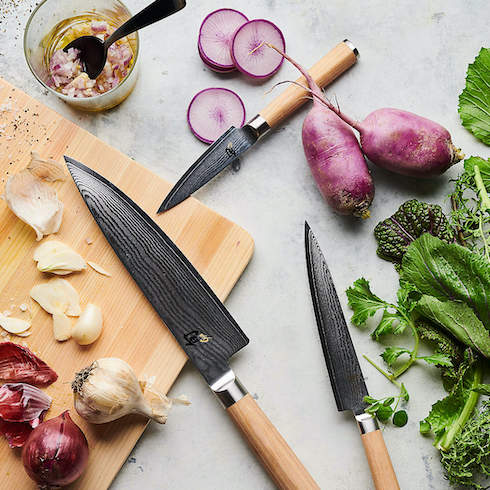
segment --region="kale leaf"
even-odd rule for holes
[[[490,49],[482,47],[473,64],[468,65],[466,81],[466,85],[459,97],[459,111],[463,126],[475,136],[489,146],[490,143]]]
[[[424,233],[429,233],[448,243],[455,242],[455,234],[449,222],[443,212],[440,206],[429,204],[414,199],[404,202],[393,215],[382,221],[375,228],[374,233],[375,237],[378,242],[377,254],[385,260],[393,262],[398,269],[407,248],[411,243]]]

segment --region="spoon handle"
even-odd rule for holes
[[[186,0],[156,0],[132,17],[121,26],[110,36],[104,42],[106,48],[116,41],[134,32],[177,12],[186,6]]]

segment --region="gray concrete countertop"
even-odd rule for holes
[[[33,0],[0,0],[0,74],[12,83],[170,181],[175,181],[207,146],[196,140],[187,127],[186,107],[194,93],[209,86],[225,86],[240,93],[251,117],[280,90],[265,94],[275,82],[297,78],[297,72],[287,62],[271,80],[258,84],[238,74],[220,76],[204,67],[196,50],[197,29],[206,14],[226,5],[243,11],[249,18],[268,18],[283,29],[289,53],[305,65],[311,65],[338,42],[348,37],[360,50],[360,62],[326,91],[348,115],[361,119],[380,106],[404,108],[439,122],[449,129],[455,143],[468,155],[488,156],[488,149],[462,127],[457,112],[458,96],[464,85],[466,68],[488,39],[488,1],[413,1],[295,0],[231,0],[224,4],[216,0],[189,0],[185,11],[141,32],[140,80],[130,98],[114,110],[96,115],[77,112],[43,90],[27,69],[22,50],[22,34]],[[408,198],[418,198],[448,206],[449,179],[457,175],[461,167],[453,168],[440,178],[423,181],[402,177],[371,167],[377,190],[371,219],[362,222],[333,214],[319,194],[305,160],[301,143],[301,126],[306,110],[302,110],[279,128],[243,159],[240,172],[227,171],[199,192],[197,198],[251,232],[256,244],[254,257],[226,304],[252,341],[232,362],[237,373],[322,487],[348,490],[373,488],[356,425],[349,413],[337,413],[319,342],[307,282],[303,245],[303,222],[307,219],[318,237],[330,265],[346,314],[350,316],[343,291],[359,276],[367,277],[380,297],[393,298],[398,278],[392,266],[376,257],[372,228]],[[176,407],[165,426],[150,425],[112,485],[115,490],[143,488],[194,489],[270,489],[272,484],[192,365],[186,367],[172,390],[173,395],[184,393],[192,400],[191,408]],[[402,428],[385,427],[384,434],[402,489],[447,489],[433,441],[419,436],[418,424],[443,392],[436,369],[420,365],[408,371],[403,380],[411,394],[408,425]],[[397,391],[361,357],[361,353],[376,358],[383,349],[365,331],[350,329],[370,393],[384,397]],[[146,0],[125,0],[132,12],[144,7]]]

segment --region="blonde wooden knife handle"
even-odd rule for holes
[[[346,70],[356,63],[357,57],[356,55],[357,51],[348,40],[340,43],[335,47],[313,66],[308,70],[317,84],[321,87],[324,87],[330,83]],[[276,98],[259,113],[267,122],[270,127],[274,127],[282,121],[299,107],[306,102],[307,91],[292,83],[283,93]],[[300,77],[296,81],[303,86],[308,86],[304,77]]]
[[[361,435],[362,440],[376,490],[398,490],[400,489],[395,472],[381,432],[378,428],[376,431],[366,433]]]
[[[227,412],[269,473],[276,484],[281,489],[296,489],[301,490],[320,489],[292,450],[252,397],[248,394],[227,408]]]

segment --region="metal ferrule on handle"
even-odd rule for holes
[[[222,376],[210,386],[212,390],[216,395],[225,409],[228,408],[241,399],[248,393],[245,388],[236,377],[233,371],[231,369]]]
[[[360,414],[355,416],[361,435],[368,433],[373,432],[379,429],[379,426],[375,417],[370,414],[366,413]]]

